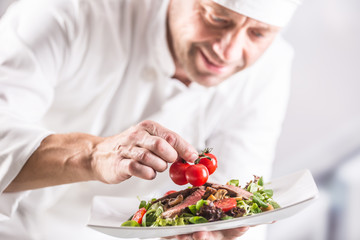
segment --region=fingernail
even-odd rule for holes
[[[196,153],[194,153],[190,156],[189,161],[193,162],[198,158],[198,154]]]

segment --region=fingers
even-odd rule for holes
[[[188,161],[195,161],[198,156],[197,151],[189,144],[177,134],[152,121],[144,121],[120,134],[104,139],[97,147],[97,154],[92,154],[97,158],[105,161],[93,161],[94,169],[98,169],[98,178],[105,182],[116,183],[123,181],[133,176],[149,180],[156,178],[156,173],[165,171],[170,163],[174,162],[180,157]],[[108,173],[104,169],[109,166],[113,170]],[[103,156],[105,152],[109,156]],[[100,167],[95,166],[100,165]]]
[[[184,240],[190,239],[197,240],[204,240],[202,239],[211,240],[221,240],[219,239],[228,240],[236,239],[239,237],[245,234],[249,227],[242,227],[238,228],[230,229],[225,230],[208,232],[204,231],[196,232],[192,234],[188,234],[182,235],[177,236],[177,239]]]
[[[140,142],[139,141],[139,146],[143,148],[148,149],[155,154],[160,158],[169,163],[174,163],[177,158],[178,154],[174,148],[164,139],[160,137],[156,136],[153,136],[149,134]]]
[[[217,232],[222,233],[220,234],[226,238],[224,239],[228,239],[234,238],[234,239],[243,235],[249,230],[249,227],[240,227],[238,228],[230,229],[219,231]]]
[[[203,231],[197,232],[190,234],[177,235],[175,239],[182,240],[230,240],[234,239],[234,240],[243,235],[248,231],[249,227],[241,227],[237,228],[231,229],[216,231],[207,232],[209,231]],[[170,237],[168,238],[164,238],[167,239],[171,239]]]
[[[140,123],[139,126],[147,131],[150,135],[159,137],[163,139],[176,151],[179,156],[185,160],[190,162],[194,162],[198,158],[198,154],[196,150],[188,143],[177,134],[171,131],[152,121],[147,120]],[[156,147],[153,151],[157,154],[162,154],[161,152],[167,148],[162,142],[158,140],[153,141],[159,141],[158,144],[152,145]]]
[[[151,167],[147,166],[144,165],[138,162],[131,159],[123,159],[120,163],[121,166],[119,168],[122,170],[120,171],[126,172],[130,175],[128,176],[135,176],[143,179],[150,180],[154,179],[156,176],[156,172]]]
[[[186,234],[182,235],[178,235],[177,234],[176,239],[181,240],[193,240],[192,235],[193,234]]]
[[[167,162],[155,155],[149,150],[145,148],[129,146],[130,147],[125,147],[121,146],[119,150],[121,153],[122,157],[135,160],[136,161],[143,165],[147,166],[153,169],[158,172],[162,172],[166,170],[167,168]]]

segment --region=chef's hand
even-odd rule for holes
[[[183,240],[232,240],[237,238],[241,236],[246,233],[249,228],[250,227],[242,227],[238,228],[230,229],[218,231],[205,232],[207,231],[196,232],[191,234],[180,235],[175,237],[176,239]]]
[[[117,135],[100,139],[96,146],[92,156],[91,163],[95,179],[107,183],[119,183],[133,176],[149,180],[154,179],[157,172],[162,172],[166,170],[169,163],[175,162],[178,157],[182,158],[187,161],[192,162],[196,160],[198,156],[197,152],[193,147],[177,134],[163,127],[159,123],[147,120],[136,125]]]

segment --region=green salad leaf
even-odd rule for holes
[[[209,221],[205,218],[201,216],[196,216],[192,217],[188,220],[192,223],[194,224],[205,223]]]
[[[140,224],[137,222],[133,220],[128,220],[121,224],[121,226],[128,227],[140,227]]]
[[[208,200],[204,200],[202,199],[198,201],[197,202],[195,206],[196,206],[196,211],[198,212],[200,209],[205,203],[207,206],[209,201]]]
[[[229,185],[237,186],[238,188],[239,184],[239,180],[235,179],[233,179],[229,181],[228,184]]]
[[[187,207],[190,209],[191,213],[195,215],[197,212],[197,210],[196,205],[191,205]]]
[[[258,183],[259,186],[263,186],[264,185],[263,178],[264,177],[260,177],[257,183]]]

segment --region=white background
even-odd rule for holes
[[[305,168],[310,169],[316,180],[320,190],[320,198],[314,205],[290,219],[271,225],[269,229],[269,240],[291,239],[312,240],[345,240],[360,239],[360,229],[358,225],[358,218],[360,209],[354,201],[359,201],[360,195],[360,77],[360,0],[305,0],[303,4],[298,10],[289,26],[284,32],[285,38],[294,46],[296,54],[293,70],[292,92],[282,134],[279,141],[274,172],[274,176],[280,176],[290,172]]]
[[[360,0],[306,0],[298,10],[289,26],[285,31],[285,38],[294,46],[296,54],[293,70],[292,92],[283,132],[279,144],[277,157],[278,163],[285,166],[277,168],[276,173],[284,173],[291,169],[302,167],[311,167],[315,174],[327,171],[343,157],[360,147],[360,13]]]

